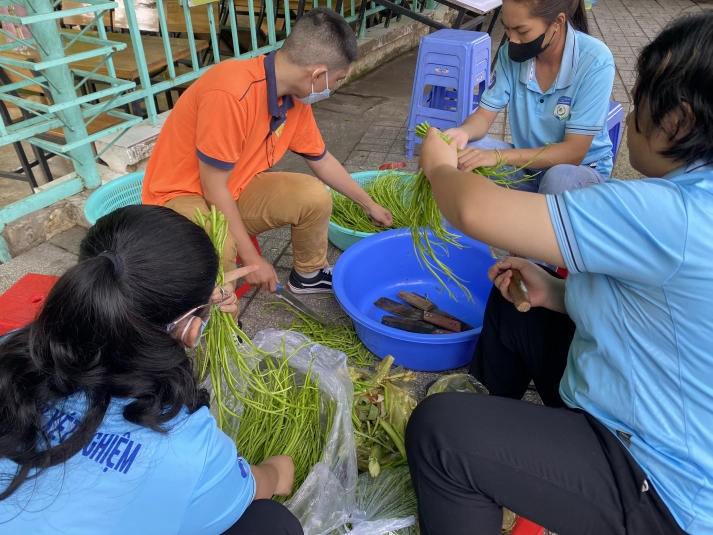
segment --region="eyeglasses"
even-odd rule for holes
[[[167,333],[171,332],[185,319],[191,316],[195,316],[199,318],[205,324],[210,319],[213,303],[206,303],[206,304],[195,307],[167,325],[165,329]],[[199,315],[197,315],[198,312],[206,308],[208,309],[208,313],[207,317],[203,318]]]

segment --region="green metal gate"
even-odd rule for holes
[[[52,154],[71,160],[76,174],[54,180],[36,189],[34,194],[0,209],[0,234],[7,223],[80,192],[100,185],[97,162],[101,155],[94,152],[93,143],[100,139],[109,146],[131,127],[144,120],[155,125],[158,121],[158,98],[172,99],[172,93],[193,81],[212,65],[225,59],[253,57],[280,48],[297,14],[319,5],[338,10],[363,33],[366,25],[358,21],[383,10],[368,0],[362,11],[356,0],[334,3],[330,0],[145,0],[116,2],[101,0],[70,2],[66,0],[0,0],[0,72],[4,80],[0,92],[0,107],[14,110],[15,118],[4,112],[0,124],[0,146],[23,142],[30,143],[35,152]],[[6,242],[0,236],[0,263],[10,259]],[[122,65],[133,64],[133,70]]]

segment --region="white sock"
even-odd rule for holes
[[[310,279],[316,276],[320,271],[321,270],[312,271],[314,272],[304,273],[300,272],[296,270],[295,270],[297,274],[301,277],[305,279]]]

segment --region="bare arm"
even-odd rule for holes
[[[275,291],[278,279],[273,266],[260,255],[252,243],[244,224],[236,203],[227,185],[231,171],[218,168],[199,161],[199,167],[203,196],[210,205],[214,205],[225,217],[228,222],[228,229],[236,244],[238,253],[244,265],[258,265],[257,270],[245,276],[245,280],[250,284],[269,291]]]
[[[500,187],[487,178],[457,169],[457,156],[455,146],[448,146],[432,128],[422,146],[420,161],[421,165],[433,188],[433,193],[439,207],[447,220],[464,233],[478,240],[522,256],[531,257],[556,265],[565,265],[557,242],[548,211],[545,195],[518,191]]]
[[[524,167],[536,169],[547,169],[559,164],[565,164],[580,165],[586,156],[594,137],[576,134],[567,134],[562,142],[549,145],[544,147],[503,149],[498,151],[492,150],[484,150],[473,147],[466,148],[458,155],[458,166],[460,170],[471,171],[477,167],[486,166],[493,166],[504,163],[517,167]]]
[[[266,458],[260,465],[251,465],[251,470],[256,483],[256,489],[254,500],[261,499],[271,499],[274,495],[283,496],[287,496],[291,494],[294,481],[294,465],[291,458],[285,454]]]
[[[327,152],[324,157],[317,161],[305,160],[312,171],[319,179],[332,188],[350,199],[362,207],[375,224],[386,227],[391,226],[393,221],[390,211],[376,203],[371,198],[362,188],[358,183],[354,181],[347,171],[331,153]]]

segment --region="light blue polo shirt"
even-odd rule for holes
[[[662,179],[612,181],[546,198],[559,245],[570,273],[566,283],[566,307],[577,327],[559,390],[566,404],[591,413],[622,440],[683,529],[693,535],[713,534],[713,271],[713,166],[690,166]]]
[[[517,148],[536,148],[563,141],[566,133],[594,136],[589,150],[582,163],[587,164],[597,163],[597,171],[606,178],[610,177],[612,166],[612,146],[606,125],[610,99],[615,72],[615,65],[611,52],[604,43],[586,34],[574,30],[568,23],[562,63],[555,82],[545,93],[541,91],[535,75],[536,63],[534,59],[521,63],[513,62],[508,56],[509,43],[505,43],[499,50],[493,83],[482,95],[480,106],[493,112],[499,112],[509,106],[509,120],[513,144]]]
[[[104,420],[91,441],[67,462],[41,472],[37,479],[27,481],[10,497],[0,502],[0,534],[85,534],[218,535],[230,527],[242,514],[252,500],[255,492],[255,483],[248,463],[237,454],[235,445],[218,427],[206,406],[189,415],[185,409],[169,423],[170,432],[162,434],[129,422],[122,415],[128,400],[113,400]],[[74,397],[64,406],[48,410],[45,429],[53,442],[61,441],[75,430],[79,416],[86,408],[82,397]],[[16,465],[4,458],[0,463],[0,474],[14,473]]]

